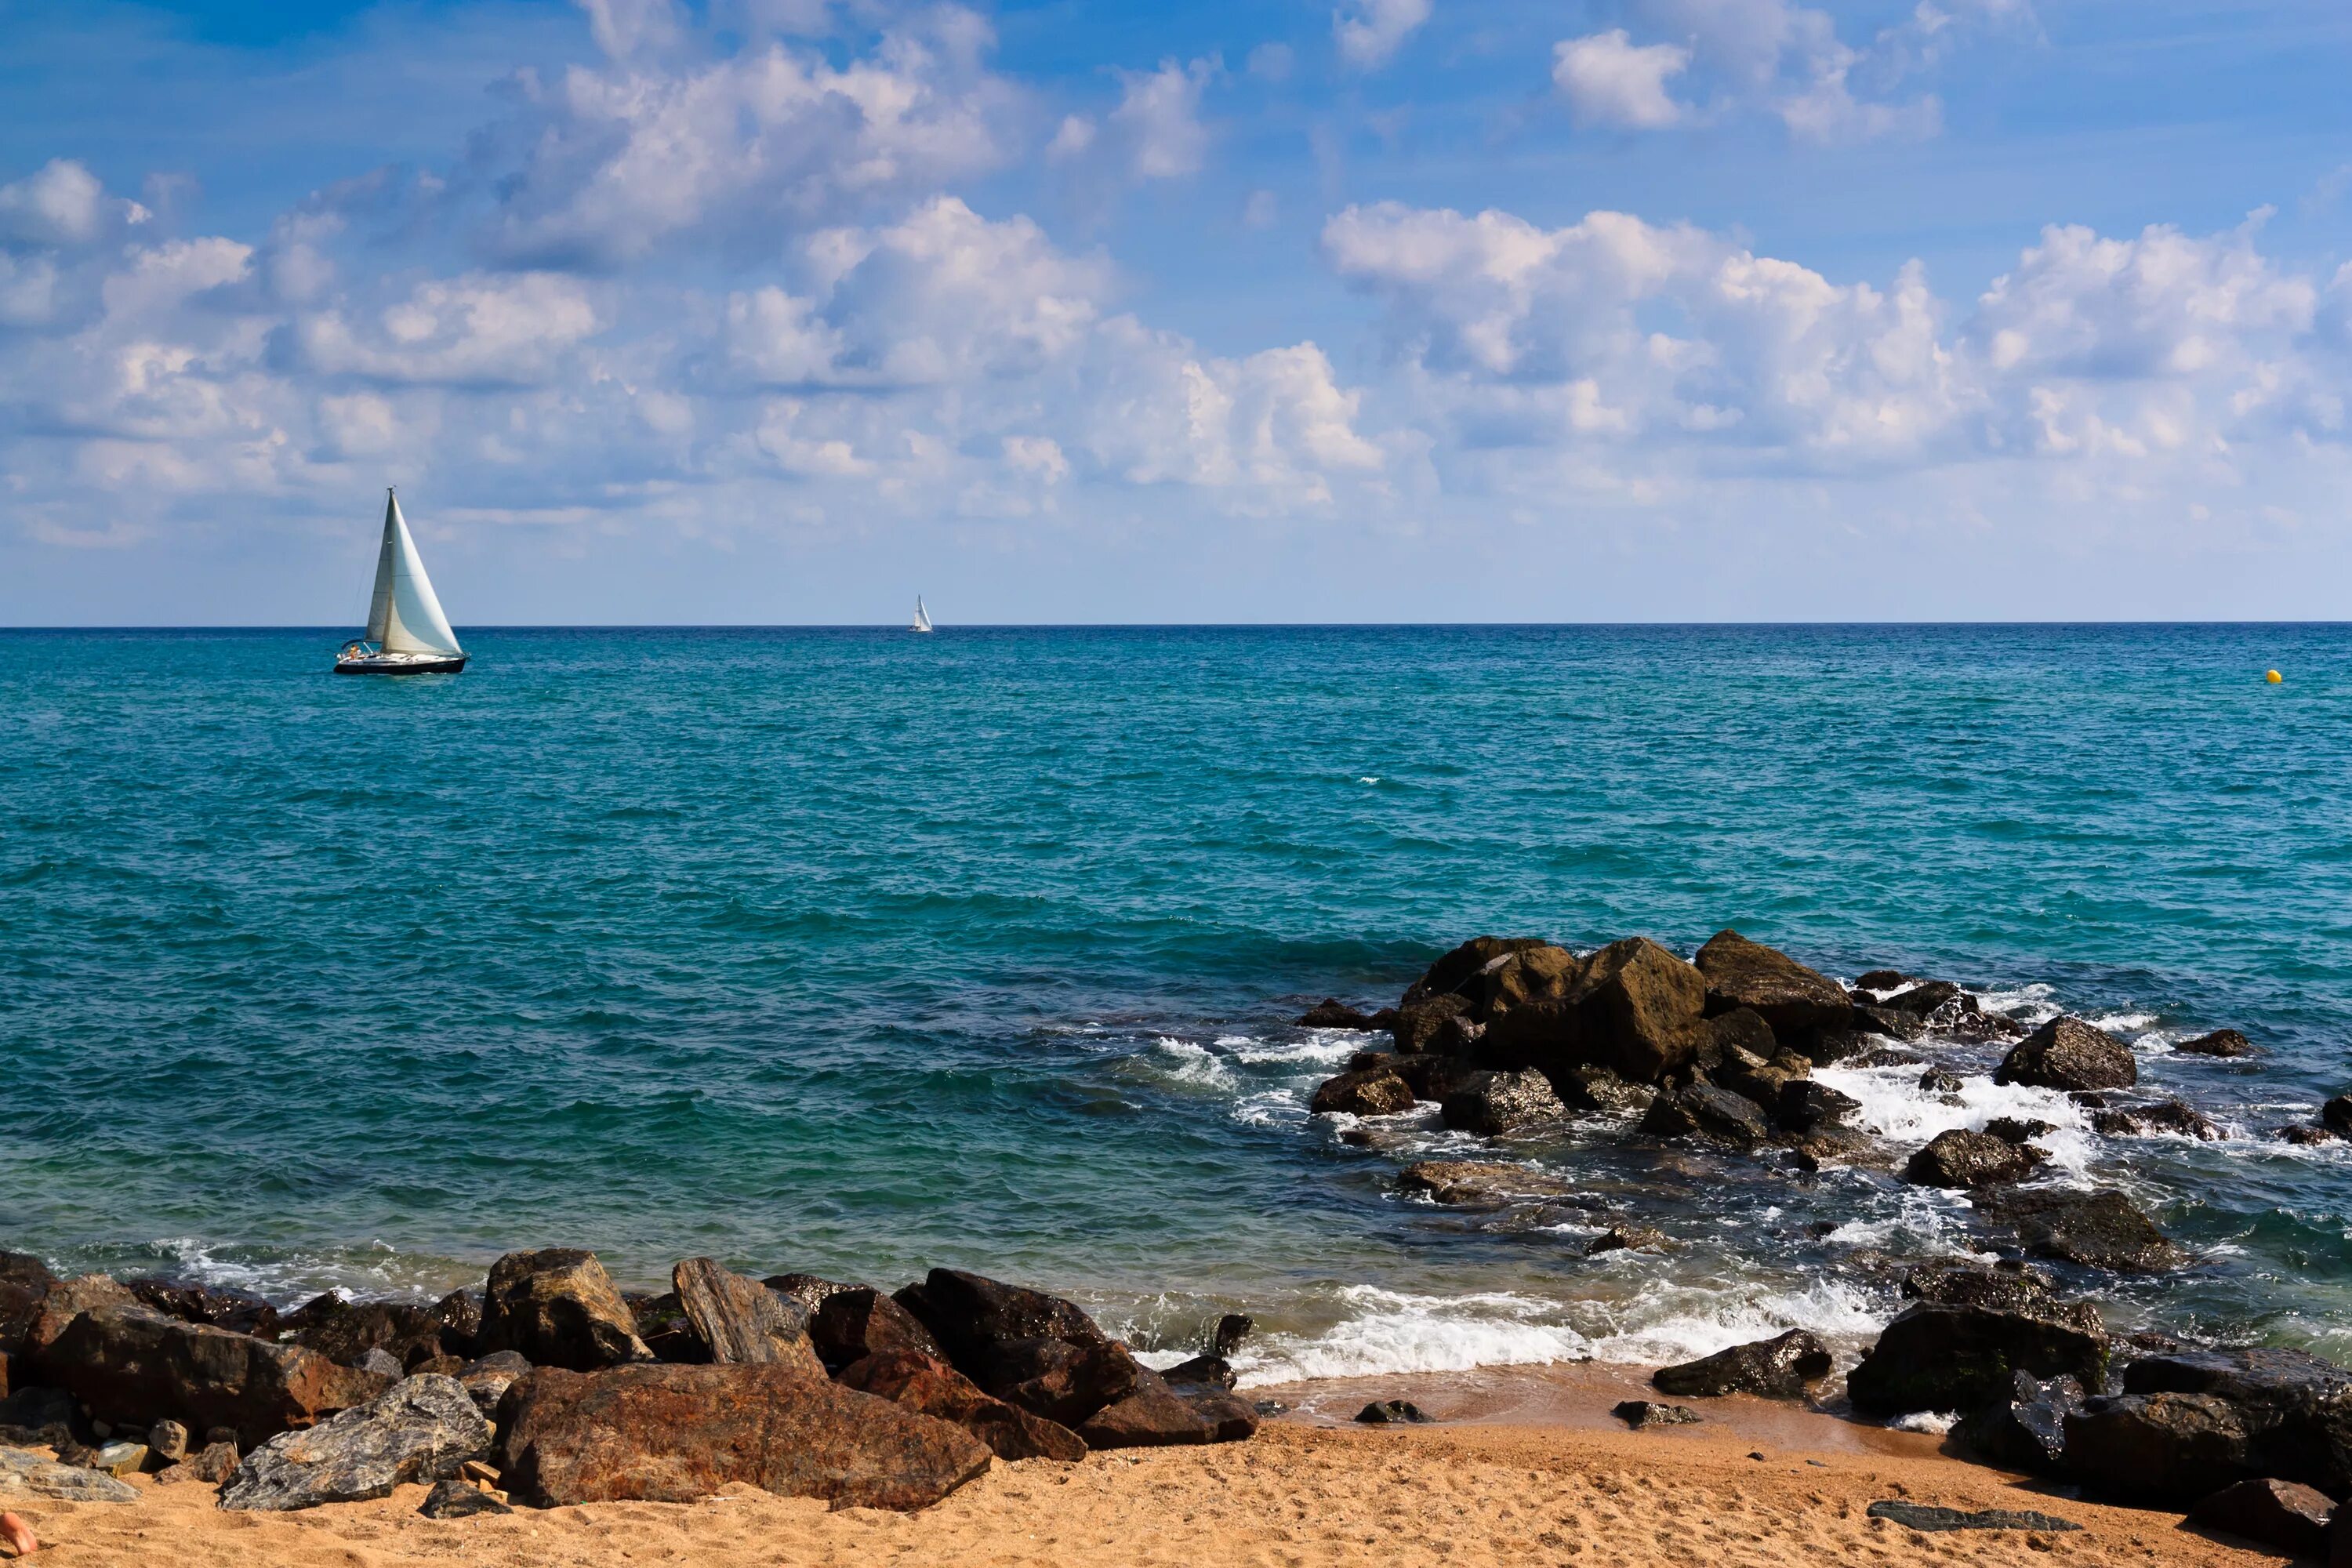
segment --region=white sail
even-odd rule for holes
[[[440,605],[394,494],[388,493],[384,527],[366,636],[385,653],[460,655],[462,651]]]
[[[919,632],[930,632],[933,628],[932,624],[919,595],[911,630]]]

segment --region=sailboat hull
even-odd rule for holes
[[[335,673],[350,675],[393,675],[460,672],[466,667],[468,656],[437,657],[370,655],[336,660]]]

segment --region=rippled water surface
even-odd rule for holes
[[[1582,947],[1640,931],[1686,952],[1727,923],[1845,977],[1885,963],[1956,980],[2024,1012],[2081,1011],[2136,1039],[2147,1078],[2244,1134],[2220,1143],[2097,1139],[2062,1104],[2056,1180],[2124,1184],[2200,1256],[2183,1274],[2105,1292],[2121,1317],[2326,1345],[2352,1326],[2352,1163],[2266,1137],[2352,1080],[2352,631],[2278,627],[947,630],[932,637],[846,631],[474,631],[461,678],[335,679],[326,632],[0,634],[0,1242],[78,1265],[183,1267],[290,1296],[325,1285],[415,1290],[466,1281],[509,1247],[580,1243],[641,1281],[686,1254],[894,1281],[943,1262],[1068,1288],[1149,1338],[1237,1304],[1270,1324],[1258,1377],[1571,1356],[1657,1357],[1793,1322],[1860,1336],[1894,1307],[1881,1258],[1971,1247],[1966,1204],[1858,1172],[1798,1180],[1782,1166],[1634,1144],[1598,1124],[1517,1151],[1576,1176],[1578,1202],[1537,1215],[1453,1215],[1391,1194],[1403,1159],[1470,1146],[1421,1116],[1359,1149],[1304,1113],[1306,1093],[1363,1041],[1286,1025],[1307,1001],[1391,999],[1436,952],[1476,931],[1537,932]],[[2024,1107],[2031,1090],[1937,1104],[1894,1068],[1841,1078],[1897,1141]],[[1581,1243],[1613,1216],[1660,1226],[1679,1248],[1586,1260]],[[2252,1064],[2172,1056],[2168,1041],[2226,1023],[2264,1047]]]

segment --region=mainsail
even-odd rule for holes
[[[383,653],[458,655],[463,653],[441,607],[394,494],[388,491],[387,510],[366,635]]]
[[[932,624],[919,595],[917,608],[910,630],[927,632],[932,630]]]

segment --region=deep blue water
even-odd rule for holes
[[[1387,1184],[1402,1159],[1460,1142],[1426,1127],[1360,1150],[1303,1115],[1304,1094],[1360,1042],[1285,1023],[1317,996],[1391,999],[1434,953],[1479,931],[1541,933],[1580,946],[1643,931],[1686,952],[1727,923],[1843,976],[1886,963],[1960,981],[2011,1005],[2095,1015],[2140,1043],[2146,1074],[2244,1134],[2221,1144],[2075,1139],[2063,1176],[2125,1184],[2200,1255],[2190,1270],[2108,1292],[2116,1313],[2207,1333],[2327,1343],[2352,1326],[2352,1164],[2266,1138],[2352,1079],[2352,627],[2326,626],[1469,628],[469,631],[462,677],[336,679],[336,631],[0,633],[0,1242],[79,1266],[190,1268],[272,1290],[442,1289],[512,1246],[592,1245],[631,1281],[689,1255],[895,1281],[942,1262],[1067,1288],[1149,1336],[1236,1304],[1274,1324],[1272,1374],[1579,1353],[1641,1357],[1798,1320],[1857,1335],[1894,1305],[1878,1258],[1966,1245],[1965,1205],[1861,1173],[1805,1184],[1589,1132],[1540,1151],[1614,1212],[1637,1210],[1686,1243],[1672,1256],[1583,1260],[1576,1226],[1481,1223],[1396,1200]],[[2171,1056],[2167,1041],[2226,1023],[2264,1047],[2252,1065]],[[1885,1074],[1866,1086],[1890,1125],[1930,1116]]]

